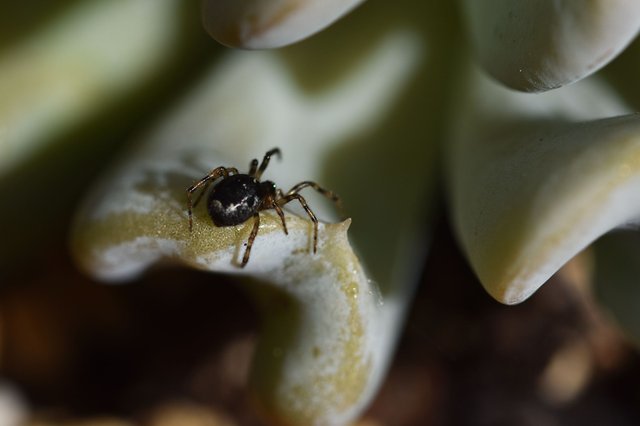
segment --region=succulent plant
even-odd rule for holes
[[[75,265],[94,280],[118,283],[138,281],[151,267],[184,267],[211,272],[212,283],[223,274],[233,274],[261,308],[263,326],[250,371],[249,386],[263,417],[274,424],[350,424],[363,413],[385,378],[428,253],[439,249],[430,245],[442,192],[457,241],[487,293],[506,305],[525,301],[569,261],[593,245],[593,280],[603,308],[612,311],[631,340],[640,335],[634,286],[637,234],[609,234],[610,230],[633,227],[640,214],[640,116],[634,112],[640,97],[632,88],[639,61],[631,59],[622,67],[596,72],[628,47],[640,27],[640,6],[634,1],[518,1],[402,2],[394,5],[356,1],[263,1],[205,0],[200,10],[206,31],[227,49],[204,37],[196,9],[174,0],[87,0],[63,7],[24,35],[11,35],[0,53],[0,186],[4,204],[2,261],[12,281],[39,245],[69,231]],[[277,146],[284,158],[276,159],[264,175],[284,189],[304,179],[322,182],[342,196],[347,220],[339,219],[326,202],[310,193],[308,199],[321,220],[317,254],[311,248],[312,225],[303,212],[286,209],[287,235],[275,211],[260,212],[260,230],[245,268],[238,264],[253,221],[229,227],[214,226],[203,201],[195,208],[193,231],[188,228],[186,188],[217,166],[249,169],[249,162]]]

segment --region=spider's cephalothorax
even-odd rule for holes
[[[214,224],[220,227],[238,225],[243,223],[253,216],[254,225],[250,234],[245,252],[240,266],[244,267],[248,261],[253,243],[258,232],[260,220],[259,211],[269,209],[274,209],[280,217],[285,234],[288,234],[285,217],[281,207],[292,200],[298,200],[314,224],[313,248],[314,254],[317,248],[318,221],[304,199],[298,192],[304,188],[311,187],[340,205],[340,198],[334,193],[321,187],[314,182],[306,181],[299,183],[285,194],[271,181],[260,182],[260,177],[268,165],[272,155],[276,154],[280,157],[280,151],[277,147],[266,153],[260,167],[257,158],[251,162],[249,174],[240,174],[236,168],[218,167],[214,169],[207,175],[187,189],[189,226],[192,230],[192,211],[195,204],[199,201],[200,197],[193,203],[191,194],[202,187],[205,192],[207,187],[217,179],[222,178],[210,191],[207,201],[208,212]]]

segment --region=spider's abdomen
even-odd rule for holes
[[[245,174],[236,174],[223,179],[218,184],[214,186],[209,195],[207,205],[209,213],[213,221],[216,226],[228,226],[237,225],[245,222],[258,211],[264,197],[261,193],[260,184],[257,180],[250,176]]]

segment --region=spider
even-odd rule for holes
[[[252,246],[259,230],[260,218],[259,212],[263,210],[274,209],[280,218],[283,226],[284,234],[289,235],[282,206],[297,199],[313,223],[314,228],[313,241],[313,253],[317,252],[318,228],[318,221],[315,215],[308,205],[304,197],[298,193],[303,189],[309,186],[333,201],[340,207],[340,198],[333,192],[323,188],[313,181],[304,181],[297,184],[285,193],[271,181],[260,181],[261,176],[267,167],[272,156],[276,155],[281,158],[280,149],[274,148],[267,152],[259,166],[257,158],[252,160],[248,174],[239,173],[235,167],[218,167],[187,189],[189,228],[191,233],[193,226],[192,211],[211,183],[222,177],[210,191],[208,196],[207,207],[209,215],[216,226],[221,227],[240,225],[253,216],[254,223],[246,245],[246,249],[240,267],[244,267],[248,263]],[[191,195],[200,188],[204,188],[194,203]]]

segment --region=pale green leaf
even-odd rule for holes
[[[595,292],[602,307],[610,313],[627,335],[636,345],[640,345],[640,317],[638,313],[638,306],[640,302],[640,234],[635,226],[630,229],[617,231],[605,236],[594,244],[595,262]]]
[[[358,5],[364,0],[255,0],[246,1],[225,0],[203,0],[203,17],[205,26],[211,36],[220,42],[228,46],[254,49],[273,48],[291,44],[309,36],[323,29]]]
[[[511,0],[463,0],[462,5],[467,19],[470,39],[483,66],[498,80],[508,86],[521,91],[534,92],[550,90],[578,80],[596,71],[609,62],[628,45],[640,28],[640,2],[633,0],[595,0],[591,1],[573,0],[543,0],[533,1]]]
[[[172,0],[126,0],[98,1],[80,1],[48,25],[0,54],[0,174],[6,173],[30,156],[32,152],[52,141],[57,136],[78,124],[144,81],[161,64],[177,35],[181,23],[176,18],[179,2]]]
[[[453,123],[454,142],[449,151],[449,178],[454,224],[461,243],[476,273],[489,293],[503,303],[517,303],[527,298],[567,261],[599,237],[614,228],[630,223],[640,217],[640,115],[624,114],[626,110],[609,89],[592,79],[560,90],[539,95],[528,95],[509,91],[475,72],[465,92],[465,107],[460,110]]]
[[[277,309],[265,308],[265,324],[252,370],[252,389],[269,418],[288,424],[346,424],[359,414],[376,391],[397,339],[404,311],[416,279],[416,235],[407,241],[405,237],[423,221],[424,202],[411,203],[400,211],[376,216],[379,223],[364,222],[362,243],[370,245],[364,252],[387,254],[383,262],[372,266],[385,273],[371,277],[349,243],[347,232],[351,220],[326,224],[333,216],[328,203],[308,198],[320,219],[318,253],[311,253],[312,227],[307,217],[286,212],[289,235],[285,235],[275,212],[262,212],[260,230],[245,269],[238,266],[253,221],[221,229],[212,224],[203,202],[195,209],[193,233],[188,230],[185,189],[216,166],[235,166],[246,173],[251,159],[278,145],[283,153],[282,161],[273,158],[264,176],[285,189],[307,178],[324,184],[321,178],[334,169],[327,157],[342,143],[380,125],[380,117],[396,104],[419,63],[420,43],[412,34],[400,31],[379,39],[342,78],[315,94],[300,88],[281,56],[269,51],[230,54],[159,127],[145,137],[143,143],[95,188],[78,217],[72,245],[79,264],[89,273],[103,280],[119,281],[133,279],[153,263],[179,263],[207,271],[244,274],[261,282],[251,287],[258,301],[281,299]],[[340,193],[358,183],[360,196],[344,202],[348,210],[365,211],[380,178],[399,183],[404,176],[356,176],[348,169],[349,180],[330,187]],[[429,187],[432,173],[413,168],[410,173],[421,178],[412,188],[419,193]],[[393,219],[394,245],[379,244],[380,228]],[[378,278],[386,291],[378,293]]]

